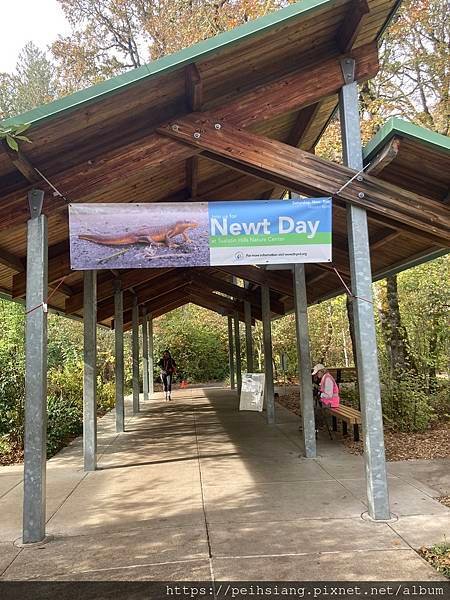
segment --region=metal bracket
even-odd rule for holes
[[[340,60],[341,69],[343,74],[345,85],[353,83],[355,79],[355,69],[356,63],[355,59],[351,58],[346,58]]]
[[[36,189],[32,189],[28,194],[28,200],[31,219],[37,218],[41,216],[43,204],[44,196],[44,191]]]

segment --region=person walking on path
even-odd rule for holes
[[[165,350],[161,359],[159,360],[158,365],[160,368],[160,374],[165,394],[165,399],[171,401],[171,392],[172,380],[173,376],[176,372],[176,364],[174,360],[171,355],[169,350]]]

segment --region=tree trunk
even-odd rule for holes
[[[352,351],[353,357],[353,362],[356,369],[357,367],[356,341],[355,335],[354,320],[352,299],[348,294],[346,297],[346,302],[347,316],[349,324],[349,328],[351,340]]]
[[[401,322],[401,317],[398,299],[397,276],[395,275],[386,278],[386,286],[382,293],[381,300],[379,307],[379,312],[383,336],[386,347],[391,375],[395,377],[405,371],[411,370],[416,371],[416,367],[413,359],[409,351],[409,347],[407,333]]]

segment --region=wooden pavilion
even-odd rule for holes
[[[85,468],[96,468],[95,381],[95,331],[97,323],[116,328],[117,429],[123,431],[123,330],[133,327],[134,410],[139,410],[139,361],[138,328],[142,322],[144,337],[144,397],[151,391],[151,320],[190,301],[229,317],[230,334],[244,321],[247,328],[247,364],[252,365],[251,324],[255,318],[263,320],[267,371],[267,410],[269,422],[273,421],[270,318],[296,310],[305,456],[316,456],[306,305],[334,296],[352,287],[358,370],[363,419],[369,514],[375,520],[389,519],[389,510],[371,285],[372,280],[446,253],[450,237],[448,196],[450,151],[449,139],[394,119],[362,151],[359,128],[357,84],[375,76],[378,70],[378,42],[399,3],[395,0],[305,0],[160,60],[6,121],[2,125],[32,123],[28,134],[33,143],[15,152],[3,146],[0,153],[0,291],[13,299],[27,298],[27,373],[24,542],[40,541],[45,535],[46,308],[85,320]],[[256,267],[177,268],[87,272],[71,271],[68,238],[68,203],[184,202],[282,198],[287,190],[295,194],[333,197],[333,263],[270,269]],[[340,112],[345,166],[316,157],[313,150],[338,107]]]

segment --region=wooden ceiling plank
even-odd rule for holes
[[[438,202],[413,193],[374,177],[367,175],[348,183],[356,175],[355,171],[344,166],[333,163],[301,150],[262,136],[227,125],[217,129],[216,125],[218,117],[211,115],[196,116],[176,120],[176,129],[169,125],[158,130],[162,134],[203,149],[203,155],[227,166],[252,174],[265,180],[284,185],[293,191],[315,195],[329,195],[348,203],[361,207],[414,228],[424,237],[444,246],[450,242],[450,221],[448,208]],[[193,134],[200,131],[200,135],[195,138]]]

